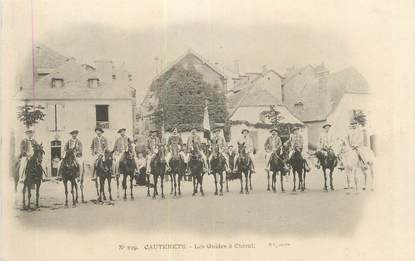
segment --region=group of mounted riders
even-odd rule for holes
[[[115,141],[112,151],[102,128],[96,128],[94,137],[90,145],[91,155],[89,165],[91,166],[92,180],[96,181],[98,167],[101,165],[102,171],[107,171],[110,177],[114,175],[118,177],[121,171],[121,164],[129,154],[134,171],[145,168],[146,174],[154,174],[153,165],[154,160],[161,150],[166,173],[172,172],[171,163],[173,157],[180,159],[185,167],[181,169],[185,172],[189,171],[189,162],[192,154],[203,164],[202,175],[206,173],[213,174],[212,161],[219,158],[223,159],[223,173],[235,173],[242,172],[241,157],[243,153],[249,173],[249,180],[251,174],[256,172],[254,161],[255,150],[249,129],[243,129],[240,136],[237,140],[237,148],[227,144],[223,134],[223,126],[217,126],[213,131],[213,135],[203,150],[202,139],[197,133],[197,128],[192,129],[186,143],[182,139],[176,127],[166,142],[162,142],[156,130],[151,131],[144,148],[135,145],[134,140],[127,137],[125,127],[118,130],[119,137]],[[299,131],[299,127],[292,127],[292,133],[287,141],[283,144],[276,128],[271,129],[270,134],[264,145],[265,153],[266,170],[269,179],[269,173],[280,171],[281,175],[288,170],[288,166],[292,166],[293,172],[297,169],[300,180],[299,189],[304,190],[305,184],[301,184],[306,172],[311,170],[303,152],[304,146],[304,139]],[[326,178],[326,169],[330,170],[330,187],[333,191],[332,172],[338,164],[340,169],[345,169],[341,152],[335,152],[336,139],[331,130],[332,125],[328,123],[323,125],[319,140],[319,147],[315,155],[318,160],[316,167],[323,169],[325,183],[323,188],[327,191]],[[26,138],[21,141],[21,151],[17,165],[18,173],[18,180],[24,183],[29,168],[34,168],[33,163],[29,164],[35,154],[39,169],[37,174],[42,180],[42,175],[46,174],[41,166],[41,157],[44,153],[42,146],[34,138],[34,130],[26,130]],[[85,170],[83,145],[78,137],[79,131],[75,130],[70,132],[71,137],[64,146],[64,156],[57,175],[61,177],[65,166],[72,166],[75,171],[74,177],[80,179],[82,187]],[[356,121],[352,121],[347,136],[343,140],[343,145],[347,145],[357,156],[359,162],[366,170],[367,166],[366,153],[362,149],[364,136]],[[275,181],[273,177],[273,190],[275,191]],[[280,167],[272,167],[277,165],[281,162]],[[294,175],[294,191],[295,189],[295,173]],[[241,178],[241,194],[242,192],[242,176]],[[271,164],[275,158],[275,165]],[[220,183],[222,187],[222,176]],[[67,191],[65,182],[65,191]]]

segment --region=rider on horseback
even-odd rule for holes
[[[124,152],[128,150],[129,140],[127,136],[125,135],[126,133],[126,129],[124,128],[122,128],[118,130],[118,132],[120,135],[116,140],[114,146],[114,158],[115,162],[114,167],[114,172],[118,177],[119,175],[119,165],[122,160],[122,158],[124,154]]]
[[[214,135],[212,139],[212,152],[210,156],[208,162],[210,167],[210,165],[211,161],[214,155],[216,150],[218,149],[219,153],[221,155],[225,158],[226,166],[226,171],[228,172],[230,171],[229,166],[229,159],[227,154],[225,153],[226,149],[226,143],[225,139],[221,133],[222,127],[220,126],[218,126],[214,128]],[[207,171],[210,172],[210,169]],[[219,155],[215,155],[218,156],[219,156]]]
[[[82,144],[80,140],[77,136],[80,132],[78,130],[74,130],[70,132],[71,138],[72,139],[69,139],[65,145],[64,150],[65,154],[70,150],[72,150],[74,154],[74,164],[77,166],[78,170],[77,175],[79,178],[82,170],[83,162],[82,147],[83,149]],[[59,170],[59,177],[61,173]]]
[[[94,129],[97,136],[92,140],[91,147],[91,151],[92,157],[91,166],[93,166],[93,168],[91,180],[94,181],[96,180],[96,168],[99,160],[101,157],[103,161],[105,161],[105,157],[103,157],[104,153],[107,149],[108,147],[108,143],[107,139],[103,136],[101,135],[105,132],[102,128],[98,127]]]
[[[176,127],[173,129],[173,133],[174,134],[170,135],[168,142],[167,140],[167,150],[168,152],[166,158],[168,168],[170,168],[169,162],[173,155],[173,148],[177,147],[179,150],[179,154],[183,161],[186,162],[185,158],[186,158],[182,148],[183,148],[183,142],[182,138],[179,133]]]
[[[266,165],[265,171],[269,171],[270,165],[270,161],[272,153],[277,151],[281,150],[282,146],[282,142],[279,136],[278,135],[278,130],[275,128],[274,128],[269,132],[271,132],[271,136],[268,137],[264,145],[266,153],[265,157]]]
[[[199,148],[198,152],[203,161],[204,167],[204,172],[208,171],[207,170],[207,161],[206,156],[202,150],[200,148],[201,142],[201,138],[197,135],[196,130],[197,132],[196,128],[192,128],[191,130],[191,134],[188,139],[187,142],[187,148],[186,150],[189,156],[190,152],[195,149],[195,147]]]
[[[158,131],[156,130],[152,130],[148,139],[147,140],[147,148],[148,152],[147,169],[146,167],[147,174],[150,174],[151,172],[151,163],[152,161],[156,155],[158,149],[161,144],[161,142],[158,136],[157,137]]]
[[[33,130],[25,130],[26,138],[21,141],[20,148],[21,152],[19,157],[20,159],[19,172],[19,179],[22,183],[25,179],[25,171],[27,164],[28,161],[33,154],[34,152],[34,147],[37,143],[35,139],[33,138],[34,134]]]
[[[292,129],[293,133],[290,136],[289,140],[286,141],[284,145],[289,144],[290,146],[289,160],[293,155],[295,151],[299,152],[301,156],[304,160],[305,166],[307,172],[310,171],[307,161],[304,157],[302,151],[303,153],[304,144],[304,140],[303,136],[299,133],[299,127],[297,126]]]
[[[367,166],[365,154],[361,151],[361,147],[363,146],[364,140],[364,136],[363,132],[361,128],[356,125],[358,125],[357,121],[353,120],[350,125],[351,127],[347,135],[347,140],[351,148],[356,151],[360,161],[363,163],[363,167],[367,170]]]
[[[326,156],[330,154],[335,155],[333,148],[334,146],[335,141],[334,136],[331,131],[331,126],[333,126],[329,123],[327,123],[322,126],[323,130],[320,134],[319,141],[319,151],[320,151]],[[320,162],[317,162],[316,167],[320,169]]]
[[[240,144],[245,144],[245,149],[250,159],[251,163],[251,172],[254,173],[255,173],[254,159],[253,154],[254,148],[252,139],[249,134],[249,130],[247,129],[243,129],[241,133],[242,135],[238,141],[236,141]],[[238,162],[239,154],[237,154],[234,161],[235,162],[234,166],[234,170],[233,170],[235,173],[238,172],[237,166],[236,162]]]

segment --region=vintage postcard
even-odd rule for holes
[[[295,260],[414,260],[415,227],[414,152],[414,1],[292,1],[146,0],[142,1],[52,0],[4,0],[0,2],[1,102],[1,235],[0,260]]]

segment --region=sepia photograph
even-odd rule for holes
[[[205,260],[413,260],[415,237],[413,176],[414,128],[414,5],[413,1],[234,1],[199,0],[167,1],[98,1],[5,0],[0,2],[1,84],[1,235],[0,260]]]

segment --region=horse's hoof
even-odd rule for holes
[[[214,195],[218,195],[218,192],[215,192]]]
[[[243,191],[240,191],[240,194],[243,194]]]
[[[122,198],[125,200],[128,198],[125,196]]]
[[[134,200],[134,196],[132,194],[131,196],[131,200]]]
[[[114,201],[112,197],[108,198],[111,200],[109,201]]]
[[[346,192],[346,195],[350,195],[351,193],[350,192]]]
[[[374,188],[369,189],[373,192],[374,190]]]
[[[267,188],[267,191],[270,191],[270,188]]]
[[[205,193],[203,192],[200,193],[202,194],[200,195],[205,196]]]
[[[195,196],[196,193],[195,194],[193,191],[192,196]]]
[[[249,191],[246,191],[245,194],[250,194]]]
[[[152,196],[152,199],[156,199],[156,196]]]
[[[285,190],[282,190],[282,193],[285,193]]]
[[[329,188],[333,191],[335,190],[334,187]]]
[[[293,189],[292,192],[296,192],[296,189]]]
[[[364,191],[367,189],[364,187],[361,189]]]
[[[223,196],[224,194],[222,192],[218,195]]]
[[[163,198],[161,199],[165,199],[165,195],[163,193],[161,197]]]

